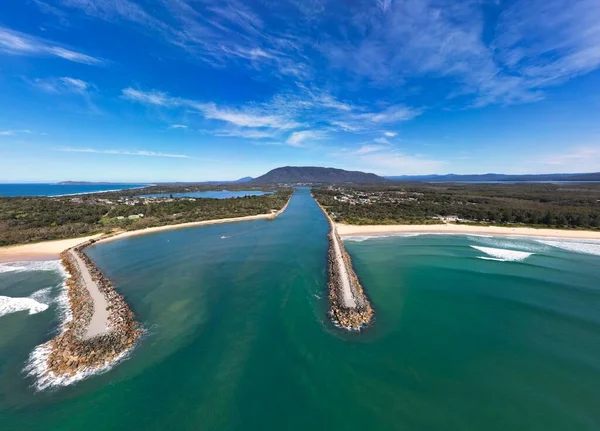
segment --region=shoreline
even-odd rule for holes
[[[81,237],[57,240],[44,241],[40,242],[0,247],[0,263],[23,261],[54,260],[58,259],[61,253],[66,250],[88,241],[97,239],[103,235],[102,233]]]
[[[600,240],[600,231],[568,230],[542,228],[518,227],[483,226],[452,224],[412,225],[350,225],[342,223],[335,223],[338,233],[341,237],[356,236],[372,236],[408,233],[433,234],[452,234],[459,235],[480,234],[498,236],[517,236],[580,240]]]
[[[136,236],[145,235],[170,230],[190,228],[208,225],[231,223],[264,219],[273,220],[284,212],[292,198],[290,197],[284,206],[279,210],[275,212],[248,216],[235,217],[182,223],[177,224],[152,227],[129,231],[123,231],[103,237],[97,239],[94,243],[97,244],[108,242]]]
[[[97,234],[83,237],[46,241],[41,242],[0,247],[0,263],[5,263],[23,261],[50,260],[58,259],[62,252],[83,243],[93,240],[95,244],[122,239],[130,237],[155,233],[169,230],[189,228],[207,225],[248,221],[265,219],[270,220],[274,219],[283,213],[287,207],[291,199],[291,197],[279,211],[269,213],[246,216],[226,218],[159,226],[129,231],[124,231],[108,234]]]

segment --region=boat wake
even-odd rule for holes
[[[501,249],[488,247],[476,246],[471,245],[470,247],[482,252],[489,256],[481,256],[477,258],[485,260],[501,261],[505,262],[510,261],[522,261],[535,253],[529,252],[517,251],[513,250]]]

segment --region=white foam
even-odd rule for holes
[[[23,371],[29,376],[35,378],[34,386],[37,391],[41,391],[49,388],[56,387],[67,386],[78,382],[91,376],[105,373],[126,359],[134,348],[135,344],[123,352],[111,361],[106,362],[100,366],[85,369],[73,375],[57,375],[48,369],[48,358],[51,352],[50,341],[34,348]],[[56,336],[66,330],[66,326],[73,318],[68,295],[68,288],[66,282],[69,277],[69,275],[60,264],[60,261],[56,261],[57,265],[56,267],[63,278],[63,282],[59,296],[55,300],[58,305],[58,311],[61,323],[55,334]],[[49,289],[42,289],[31,296],[42,297],[49,294]]]
[[[493,237],[485,237],[470,235],[467,236],[471,241],[493,248],[505,249],[504,248],[534,253],[540,253],[549,250],[549,247],[537,242],[533,239],[529,239],[525,237],[516,237],[512,236],[502,237],[497,236]]]
[[[134,347],[132,347],[123,352],[112,361],[107,361],[102,365],[97,367],[85,369],[73,375],[57,375],[48,369],[48,358],[51,352],[50,343],[46,343],[36,347],[30,355],[29,359],[24,371],[29,376],[36,378],[35,386],[36,390],[41,391],[53,387],[67,386],[85,379],[91,376],[105,373],[127,358]]]
[[[30,315],[36,314],[45,311],[48,307],[48,305],[37,301],[35,299],[26,297],[14,297],[0,296],[0,317],[9,314],[22,311],[28,310]]]
[[[538,240],[537,242],[553,247],[558,248],[572,252],[578,253],[589,254],[593,255],[600,256],[600,242],[582,242],[568,241],[564,240],[562,241]]]
[[[344,242],[346,241],[361,242],[368,240],[380,239],[384,238],[397,237],[414,237],[424,235],[428,235],[428,233],[393,233],[391,234],[383,234],[361,235],[353,235],[345,236],[341,237]]]
[[[50,261],[37,261],[15,262],[10,263],[0,264],[0,273],[11,272],[39,271],[54,271],[59,272],[61,267],[59,260],[54,260]]]
[[[472,245],[471,247],[486,254],[491,257],[498,261],[521,261],[527,258],[535,253],[527,252],[511,250],[494,248],[477,246]],[[487,260],[491,260],[489,257]]]

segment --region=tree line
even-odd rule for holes
[[[416,183],[399,186],[373,187],[366,186],[333,190],[329,189],[314,190],[313,195],[340,221],[352,224],[401,224],[434,223],[439,222],[438,217],[456,216],[468,222],[507,225],[512,224],[562,228],[600,229],[600,184],[430,184]],[[355,196],[355,202],[377,196],[379,200],[365,203],[340,202],[339,197],[348,196]]]

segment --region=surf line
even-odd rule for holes
[[[75,375],[83,372],[99,370],[122,357],[135,343],[140,337],[142,332],[123,296],[116,292],[114,285],[93,263],[83,250],[95,242],[91,240],[64,251],[60,256],[61,261],[69,276],[66,282],[69,303],[72,319],[62,326],[61,333],[45,344],[49,350],[44,369],[48,377],[59,379]]]
[[[373,309],[367,297],[353,268],[351,259],[344,246],[343,242],[338,234],[334,223],[325,210],[315,199],[330,224],[330,231],[328,235],[329,244],[328,253],[329,294],[330,304],[329,314],[333,322],[340,326],[349,330],[358,330],[372,322],[374,314]]]

